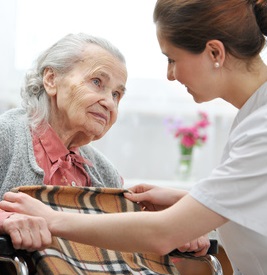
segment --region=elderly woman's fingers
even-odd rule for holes
[[[25,249],[29,251],[39,250],[44,248],[51,244],[52,240],[51,234],[49,230],[46,222],[43,218],[37,217],[33,217],[25,215],[18,214],[14,214],[8,218],[4,220],[3,225],[4,232],[9,235],[10,235],[14,248],[19,249]]]

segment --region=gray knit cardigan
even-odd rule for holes
[[[0,200],[4,193],[15,187],[29,185],[43,185],[44,172],[38,165],[35,159],[31,135],[27,117],[25,111],[19,108],[12,109],[0,115]],[[84,157],[88,159],[93,163],[93,167],[91,167],[84,165],[85,169],[88,173],[91,180],[92,186],[107,187],[122,187],[122,180],[116,169],[104,155],[90,145],[87,145],[80,148],[80,154]]]

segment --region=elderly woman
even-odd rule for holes
[[[100,139],[111,127],[116,122],[119,103],[124,94],[127,77],[127,72],[123,55],[112,45],[106,40],[80,33],[67,35],[45,51],[40,55],[33,69],[28,72],[25,78],[25,84],[22,90],[22,108],[10,110],[0,116],[0,141],[2,145],[0,149],[0,198],[7,191],[14,187],[24,185],[61,185],[122,187],[122,180],[116,169],[112,165],[102,154],[88,144],[94,140]],[[25,219],[19,214],[0,212],[0,233],[5,219]],[[35,241],[36,247],[41,243]]]

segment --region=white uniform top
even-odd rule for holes
[[[254,93],[239,111],[235,119],[222,157],[221,164],[213,170],[209,177],[200,181],[191,189],[190,194],[199,202],[230,220],[230,221],[218,229],[219,235],[226,252],[232,264],[234,269],[240,269],[235,274],[257,275],[258,274],[267,275],[267,81]]]

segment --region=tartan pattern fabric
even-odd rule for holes
[[[53,237],[52,245],[43,251],[35,251],[32,256],[38,274],[51,275],[83,274],[87,275],[116,274],[137,274],[141,275],[154,274],[179,274],[173,263],[168,256],[161,256],[151,253],[128,253],[104,249],[88,245],[78,243],[61,238]],[[139,205],[124,198],[123,193],[128,191],[124,189],[92,187],[47,186],[22,186],[11,190],[15,192],[24,192],[50,206],[57,211],[77,213],[96,214],[136,211],[141,211]]]

